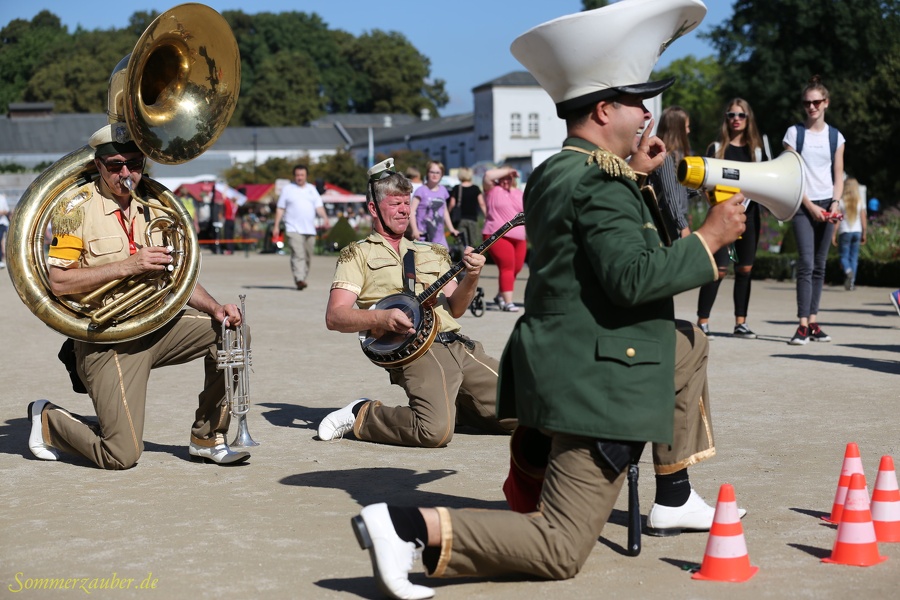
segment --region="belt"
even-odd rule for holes
[[[467,337],[456,332],[441,332],[436,335],[435,340],[436,341],[442,344],[447,345],[457,341],[461,342],[467,346],[470,350],[474,349],[474,341]]]

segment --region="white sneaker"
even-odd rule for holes
[[[42,399],[29,404],[27,409],[28,417],[31,423],[31,427],[28,444],[30,449],[34,456],[40,459],[54,461],[58,459],[59,453],[43,440],[42,421],[42,413],[44,409],[49,403],[49,401]]]
[[[210,462],[221,465],[226,465],[237,464],[245,461],[250,458],[250,453],[246,451],[233,451],[225,442],[223,437],[217,436],[217,443],[213,446],[202,446],[195,443],[192,439],[189,445],[189,453],[192,461]]]
[[[685,531],[707,531],[711,528],[716,510],[709,505],[692,489],[689,497],[685,504],[679,507],[671,507],[659,505],[654,503],[648,515],[646,533],[653,536],[664,537],[677,535]],[[738,508],[738,518],[743,518],[747,511],[742,508]]]
[[[408,574],[413,568],[421,552],[421,547],[417,548],[414,543],[402,540],[396,533],[385,502],[367,506],[361,510],[360,515],[352,519],[351,523],[361,548],[369,550],[374,573],[379,589],[386,595],[397,600],[419,600],[433,597],[435,593],[433,589],[411,583],[408,578]]]
[[[329,414],[320,422],[317,432],[318,438],[323,441],[330,441],[341,437],[352,430],[356,419],[353,410],[359,404],[371,401],[366,398],[360,398],[352,402],[343,408],[335,411]]]

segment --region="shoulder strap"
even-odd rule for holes
[[[838,138],[838,132],[837,128],[829,125],[829,141],[831,157],[831,162],[833,163],[837,148]]]
[[[404,255],[403,259],[404,275],[404,286],[407,291],[415,296],[416,271],[415,268],[415,250],[409,249]]]
[[[799,123],[794,126],[796,130],[797,137],[795,150],[799,153],[802,153],[805,135],[805,126],[801,123]]]

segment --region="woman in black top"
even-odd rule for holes
[[[484,197],[480,188],[472,183],[473,173],[471,169],[463,167],[458,170],[457,176],[461,183],[451,190],[448,205],[452,224],[461,232],[465,232],[465,244],[475,247],[482,238],[481,229],[478,222],[480,215],[486,213]]]
[[[750,104],[742,98],[736,98],[727,103],[719,139],[707,148],[706,157],[745,162],[759,162],[768,160]],[[758,336],[746,324],[751,287],[751,272],[757,249],[760,230],[760,206],[751,200],[746,209],[746,230],[734,244],[735,255],[735,280],[733,294],[735,322],[733,336],[752,340]],[[698,300],[698,326],[704,333],[709,334],[708,322],[721,280],[726,275],[729,261],[729,250],[726,246],[714,254],[719,273],[719,280],[701,287]]]

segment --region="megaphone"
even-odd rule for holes
[[[722,201],[738,192],[769,209],[780,222],[790,220],[800,207],[805,191],[805,165],[800,155],[795,151],[787,150],[774,160],[766,162],[746,162],[700,157],[685,157],[678,166],[677,175],[679,182],[687,188],[707,190],[711,205]]]

